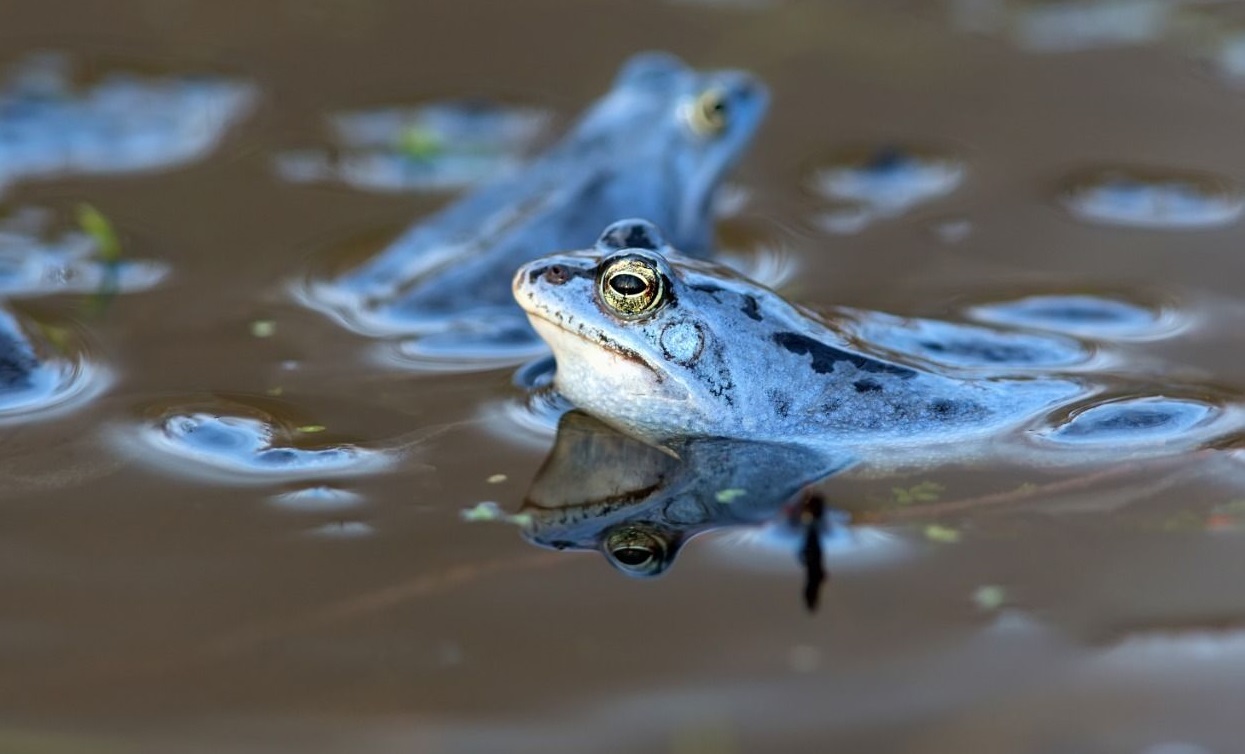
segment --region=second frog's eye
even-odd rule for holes
[[[713,136],[725,130],[728,124],[729,114],[726,91],[718,88],[713,88],[702,91],[687,108],[686,113],[687,120],[693,131],[702,136]]]
[[[649,261],[638,257],[625,257],[604,263],[598,285],[601,299],[611,310],[624,317],[641,315],[654,310],[661,304],[664,292],[662,275]]]
[[[659,575],[668,565],[666,561],[667,546],[661,537],[641,526],[623,526],[608,533],[603,543],[606,556],[612,565],[628,575],[639,577],[649,577]]]

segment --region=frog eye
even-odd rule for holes
[[[662,539],[650,531],[634,526],[625,526],[609,533],[604,542],[605,555],[612,565],[628,575],[642,577],[659,575],[666,567],[666,544]]]
[[[728,124],[729,111],[726,91],[720,88],[711,88],[700,93],[693,103],[689,105],[686,111],[687,121],[694,132],[703,136],[714,136],[725,130]]]
[[[599,279],[599,293],[603,302],[615,313],[624,317],[633,317],[653,311],[661,304],[664,291],[662,274],[647,260],[635,256],[618,259],[605,264]]]

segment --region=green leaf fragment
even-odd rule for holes
[[[89,204],[83,203],[77,207],[77,220],[81,229],[96,242],[98,256],[103,262],[113,263],[120,260],[122,251],[119,239],[110,221],[97,209]]]
[[[945,490],[943,485],[930,481],[925,481],[908,488],[892,487],[892,498],[895,503],[902,506],[923,502],[932,502],[937,501]]]
[[[276,334],[276,323],[271,320],[256,320],[250,324],[250,331],[253,336],[259,338],[269,338]]]
[[[434,132],[428,129],[415,126],[402,130],[398,137],[397,146],[398,151],[407,156],[416,159],[425,160],[434,158],[443,152],[444,146],[439,136]]]
[[[930,524],[925,527],[924,531],[924,535],[929,541],[945,544],[959,543],[961,536],[959,531],[953,528],[936,524]]]
[[[720,490],[715,493],[715,498],[718,503],[725,504],[730,504],[746,496],[747,490],[740,488],[729,488]]]
[[[466,522],[492,522],[509,523],[525,528],[530,526],[533,518],[528,514],[523,513],[515,514],[506,514],[496,502],[486,501],[460,511],[460,518]]]
[[[296,428],[297,431],[301,433],[317,433],[325,431],[327,428],[323,425],[305,425]]]
[[[1005,588],[999,585],[990,584],[978,587],[973,593],[972,598],[973,602],[983,611],[993,611],[1002,607],[1005,603],[1007,599],[1007,594]]]

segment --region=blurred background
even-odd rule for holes
[[[0,413],[0,752],[824,752],[1115,752],[1193,754],[1239,752],[1245,661],[1242,461],[1233,449],[1069,471],[1028,464],[959,464],[898,478],[848,477],[825,484],[827,498],[863,528],[849,546],[831,552],[819,610],[805,611],[795,540],[736,529],[699,536],[660,580],[627,580],[594,555],[536,549],[519,535],[523,505],[553,437],[516,428],[511,367],[456,373],[418,368],[292,300],[290,281],[373,254],[403,228],[553,143],[636,51],[668,50],[698,69],[748,69],[771,88],[770,114],[727,184],[718,244],[745,256],[770,254],[799,270],[782,291],[802,303],[956,319],[974,305],[1056,293],[1121,300],[1144,324],[1100,366],[1154,386],[1195,379],[1207,401],[1229,402],[1245,385],[1242,350],[1245,9],[1239,3],[1186,0],[639,0],[415,1],[5,0],[0,20],[0,291],[4,309],[55,366]],[[278,436],[306,451],[310,472],[255,473],[251,451]],[[210,427],[208,451],[179,441],[181,426]]]

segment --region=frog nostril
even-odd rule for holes
[[[563,266],[554,264],[548,267],[544,270],[543,276],[546,281],[554,285],[561,285],[567,282],[570,276],[568,270]]]

